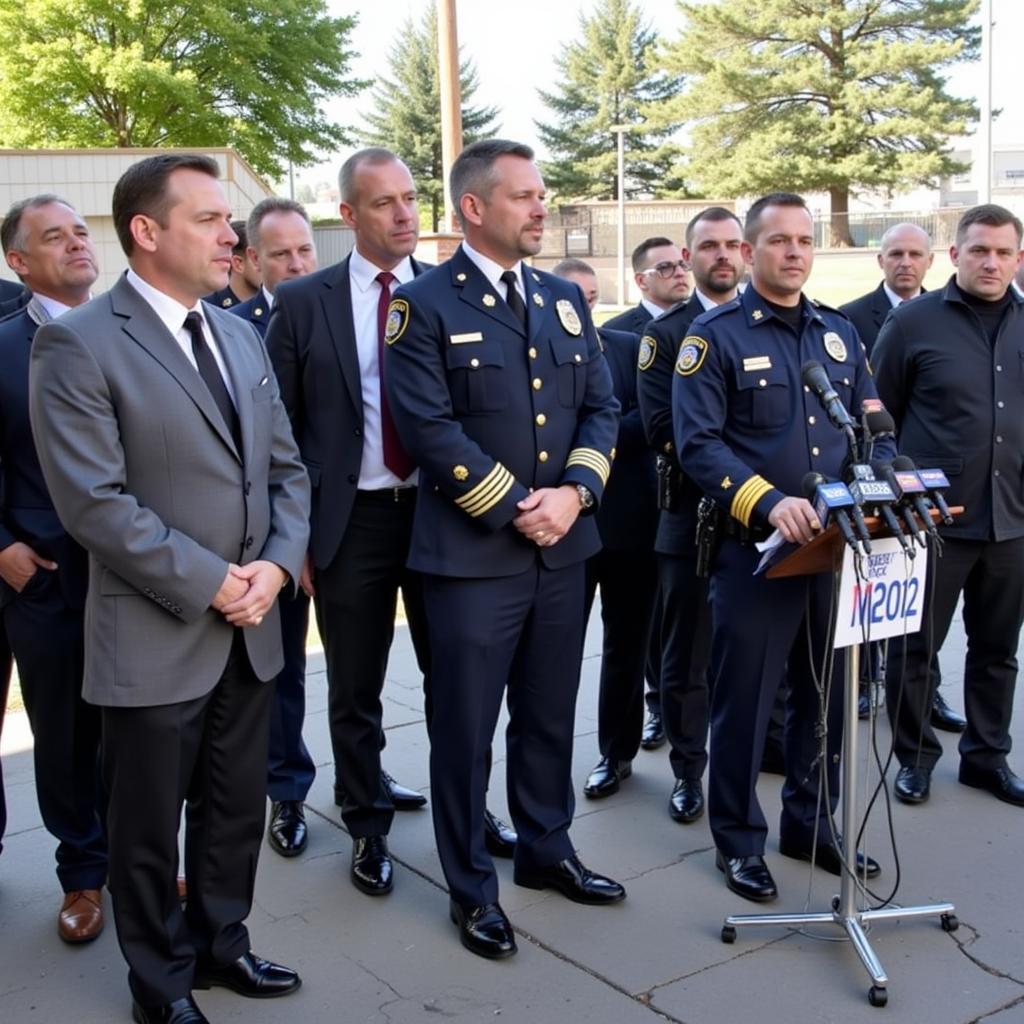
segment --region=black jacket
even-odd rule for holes
[[[650,313],[642,304],[638,305],[615,316],[606,321],[602,326],[609,329],[638,334],[642,334],[646,325],[652,318]]]
[[[875,290],[838,307],[839,311],[845,315],[854,325],[868,355],[872,353],[879,331],[892,308],[891,302],[881,282]]]
[[[1024,536],[1024,341],[1024,301],[1011,288],[1011,302],[992,347],[980,320],[964,299],[953,277],[943,289],[930,292],[892,311],[879,334],[873,355],[879,395],[897,422],[900,451],[912,457],[920,468],[940,468],[950,480],[947,503],[966,507],[964,513],[947,532],[952,537],[981,540],[1004,540]]]

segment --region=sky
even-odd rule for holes
[[[536,90],[551,90],[558,78],[553,59],[577,36],[580,14],[592,11],[595,0],[520,0],[504,8],[482,0],[462,0],[457,5],[458,30],[463,56],[474,60],[480,84],[474,104],[499,106],[502,135],[533,145],[543,156],[533,119],[548,114]],[[992,0],[995,29],[993,33],[993,106],[1004,111],[993,125],[993,145],[1024,143],[1024,108],[1019,71],[1019,45],[1024,36],[1024,4],[1017,0]],[[430,0],[390,0],[386,3],[357,4],[352,0],[327,0],[331,14],[345,15],[359,9],[358,23],[350,41],[360,55],[352,66],[355,77],[371,79],[388,75],[388,54],[397,33],[409,17],[418,23]],[[664,37],[674,39],[684,23],[675,0],[639,0],[646,21]],[[369,89],[354,98],[332,102],[327,109],[332,118],[347,125],[362,125],[361,115],[373,104]],[[951,89],[956,93],[977,98],[984,82],[979,62],[951,72]],[[296,172],[296,181],[313,183],[334,178],[345,152],[328,156],[322,164]]]

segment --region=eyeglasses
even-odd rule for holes
[[[651,267],[645,269],[642,273],[647,274],[652,274],[656,273],[660,278],[667,279],[673,277],[678,269],[688,271],[687,263],[682,259],[678,261],[668,261],[660,262]]]

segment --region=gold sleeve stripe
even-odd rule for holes
[[[566,463],[566,468],[576,465],[581,465],[594,471],[602,481],[602,485],[606,484],[610,473],[610,460],[596,449],[586,448],[578,448],[571,451]]]
[[[483,480],[466,494],[456,499],[456,503],[471,516],[478,517],[493,508],[510,490],[514,481],[513,475],[500,463],[496,464]]]
[[[749,526],[750,517],[758,501],[767,493],[772,490],[772,485],[762,477],[755,474],[746,481],[739,489],[735,495],[730,507],[730,514],[745,526]]]

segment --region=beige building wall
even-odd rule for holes
[[[51,192],[60,195],[86,218],[96,246],[100,268],[96,292],[108,289],[128,265],[115,234],[111,214],[111,196],[116,181],[129,166],[144,157],[168,151],[167,149],[28,150],[0,150],[0,217],[13,203],[30,195]],[[226,147],[191,151],[204,153],[217,160],[234,218],[245,218],[258,201],[275,193],[237,152]],[[4,262],[0,268],[0,276],[13,281],[17,279]]]

